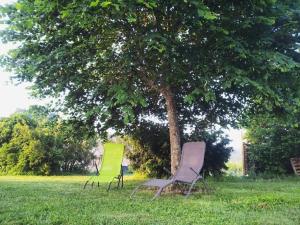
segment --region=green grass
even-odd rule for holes
[[[185,225],[194,224],[281,224],[300,224],[300,178],[290,178],[282,180],[251,180],[235,178],[231,179],[227,178],[222,181],[209,181],[210,185],[215,189],[213,194],[206,194],[196,193],[187,199],[180,195],[166,194],[154,201],[149,201],[153,195],[152,191],[143,191],[133,200],[128,199],[132,189],[141,181],[127,180],[123,190],[113,190],[107,193],[103,185],[99,188],[83,190],[82,186],[87,177],[79,176],[57,177],[43,177],[27,176],[20,177],[2,176],[0,180],[0,224],[86,224],[164,224],[181,224]]]

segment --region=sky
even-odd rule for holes
[[[27,109],[30,105],[37,104],[46,104],[48,100],[40,100],[30,97],[30,92],[27,88],[31,85],[28,83],[23,83],[16,86],[16,82],[12,82],[10,78],[13,74],[9,72],[5,71],[5,69],[0,66],[0,117],[6,117],[13,113],[19,109]],[[12,43],[4,44],[0,42],[0,55],[6,54],[9,50],[15,47]],[[16,0],[0,0],[0,5],[7,4],[14,2]],[[5,28],[0,23],[0,30]]]
[[[14,3],[12,2],[16,2],[16,0],[0,0],[0,5]]]
[[[30,96],[30,83],[23,83],[16,85],[16,82],[11,81],[10,77],[14,75],[3,68],[2,69],[0,64],[0,117],[6,117],[10,115],[16,111],[20,109],[28,109],[29,106],[35,104],[44,105],[51,101],[47,99],[36,99]],[[230,145],[233,147],[234,151],[231,156],[230,161],[235,162],[240,162],[242,159],[241,151],[242,147],[242,130],[229,129],[224,132],[229,136],[232,141]],[[4,44],[0,42],[0,55],[6,54],[9,50],[15,47],[12,43]],[[0,5],[7,4],[14,2],[16,0],[0,0]],[[5,27],[0,23],[0,30]]]
[[[16,81],[13,81],[9,78],[14,75],[6,70],[0,66],[0,117],[6,117],[13,113],[19,109],[27,109],[30,105],[37,104],[45,104],[49,101],[36,99],[32,97],[31,98],[29,89],[30,83],[22,83],[18,85]],[[6,54],[9,49],[14,46],[11,44],[0,44],[0,55]],[[1,30],[1,24],[0,27]]]

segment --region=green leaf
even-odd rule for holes
[[[33,26],[34,25],[32,20],[27,20],[23,23],[25,24],[27,28],[31,29]]]
[[[207,9],[198,9],[197,11],[199,16],[205,19],[209,20],[213,20],[217,18],[217,14],[216,14],[212,12]]]
[[[63,19],[67,17],[69,17],[70,13],[68,10],[64,10],[62,11],[61,12],[61,18],[63,18]]]
[[[120,12],[120,4],[112,4],[118,12],[119,10]]]
[[[212,102],[216,101],[216,97],[215,93],[211,92],[212,91],[207,91],[204,95],[205,99],[207,102],[212,101]]]
[[[125,124],[126,124],[130,123],[133,119],[134,118],[134,114],[131,108],[132,107],[124,107],[122,108],[123,114],[124,120],[123,120]]]
[[[127,19],[129,23],[133,23],[137,21],[137,19],[135,15],[131,14],[127,17]]]
[[[18,10],[22,10],[23,6],[24,5],[18,2],[15,4],[16,9]]]
[[[191,95],[187,95],[186,97],[185,95],[184,101],[185,103],[192,104],[194,100],[194,97]]]
[[[99,0],[94,0],[96,1],[92,1],[90,4],[91,7],[95,7],[98,6],[99,2]]]
[[[112,3],[111,1],[105,1],[101,3],[101,7],[105,8],[109,7]]]
[[[270,26],[275,24],[276,20],[273,16],[272,18],[267,17],[259,16],[256,21],[259,23],[266,24],[266,25],[270,25]]]
[[[147,107],[148,106],[147,102],[143,97],[140,101],[140,103],[142,106],[143,107]]]
[[[229,31],[226,29],[220,29],[220,31],[226,35],[229,35]]]
[[[142,4],[147,7],[147,8],[152,9],[157,7],[157,5],[155,1],[148,1],[142,0],[138,0],[137,2]]]

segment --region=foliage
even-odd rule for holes
[[[170,146],[169,141],[168,130],[166,126],[159,125],[149,122],[143,122],[140,126],[135,129],[131,134],[124,137],[123,140],[129,148],[126,152],[126,156],[127,156],[133,169],[141,172],[151,177],[159,177],[167,175],[164,168],[170,168]]]
[[[144,122],[139,126],[129,136],[125,136],[123,140],[129,148],[127,152],[127,157],[130,159],[131,165],[134,169],[146,174],[151,177],[160,177],[170,175],[163,168],[170,168],[170,155],[169,150],[170,148],[168,132],[168,127],[149,122]],[[198,129],[198,132],[196,132],[191,135],[184,135],[182,142],[204,140],[206,143],[206,148],[205,161],[203,169],[206,174],[214,175],[221,174],[223,169],[227,169],[226,164],[230,156],[232,149],[226,146],[229,144],[229,140],[221,134],[223,132],[214,132],[208,133]]]
[[[291,111],[293,106],[298,103],[299,71],[300,54],[296,51],[299,47],[299,0],[222,1],[166,0],[115,0],[107,1],[101,0],[65,1],[47,0],[18,0],[15,4],[0,8],[3,23],[9,25],[1,35],[2,41],[10,41],[18,43],[19,47],[2,60],[3,64],[14,71],[18,79],[34,82],[34,90],[36,94],[43,95],[64,96],[66,111],[79,119],[97,127],[99,131],[105,131],[109,128],[121,129],[126,125],[135,122],[144,116],[151,114],[166,120],[164,93],[168,90],[174,94],[179,119],[185,127],[189,125],[193,126],[201,120],[224,125],[236,123],[237,116],[244,112],[244,108],[282,112]]]
[[[65,112],[89,125],[91,129],[97,128],[100,134],[111,128],[122,132],[128,126],[136,126],[148,115],[154,116],[164,121],[169,119],[171,159],[171,170],[175,172],[179,157],[180,145],[179,134],[189,127],[195,130],[199,123],[215,123],[221,126],[235,125],[241,114],[260,111],[273,111],[277,114],[291,113],[300,103],[299,80],[300,54],[299,50],[300,36],[300,0],[220,0],[216,1],[174,0],[110,0],[84,0],[80,1],[68,0],[19,0],[14,4],[1,8],[0,15],[7,28],[1,34],[2,41],[14,42],[20,45],[2,59],[2,63],[12,70],[19,81],[30,81],[34,83],[33,89],[36,95],[63,97]]]
[[[229,162],[225,165],[227,165],[228,169],[226,172],[227,175],[230,176],[242,176],[243,174],[243,167],[242,162]]]
[[[82,170],[83,171],[92,158],[90,150],[95,144],[94,138],[87,139],[81,131],[82,137],[75,133],[80,131],[73,129],[72,124],[60,120],[58,116],[50,113],[46,107],[32,106],[29,110],[19,113],[14,114],[7,118],[0,119],[0,174],[29,174],[48,175],[63,172],[72,172]]]
[[[55,224],[84,225],[95,224],[118,225],[154,225],[175,225],[222,224],[239,225],[272,224],[299,225],[300,217],[300,210],[299,179],[293,179],[259,180],[229,179],[208,181],[209,185],[217,189],[210,195],[199,193],[194,193],[187,199],[177,194],[164,194],[156,201],[150,201],[154,191],[141,191],[134,200],[130,200],[129,196],[133,189],[143,180],[136,181],[128,180],[132,177],[125,177],[125,184],[122,190],[112,190],[107,194],[106,185],[82,191],[82,186],[87,178],[83,176],[27,177],[13,177],[1,176],[0,181],[0,224]]]
[[[62,152],[61,156],[61,171],[66,172],[80,172],[85,171],[87,167],[91,162],[95,158],[91,151],[92,148],[96,146],[97,142],[96,141],[96,136],[92,135],[86,127],[74,125],[74,121],[63,121],[57,125],[58,138],[60,146]]]
[[[290,162],[290,158],[295,157],[300,157],[300,128],[297,126],[291,126],[284,121],[279,120],[269,115],[264,114],[262,115],[258,115],[254,118],[251,118],[248,122],[246,138],[249,143],[248,147],[249,161],[249,166],[253,173],[282,174],[293,173],[293,171]]]

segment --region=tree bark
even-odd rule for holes
[[[180,137],[180,133],[177,115],[176,105],[175,104],[174,95],[170,87],[168,87],[163,89],[162,93],[165,99],[166,103],[167,113],[168,117],[169,133],[170,140],[171,154],[171,173],[174,175],[179,165],[181,153]]]

